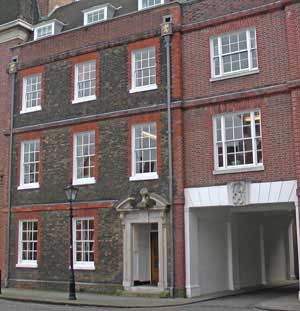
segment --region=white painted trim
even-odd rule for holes
[[[93,132],[95,133],[95,153],[96,151],[96,143],[97,145],[96,139],[96,135],[95,130],[87,130],[89,131],[75,132],[73,136],[73,176],[72,180],[73,185],[81,185],[94,184],[97,182],[96,181],[95,177],[79,178],[77,178],[77,163],[76,159],[77,153],[77,136],[81,134],[89,134]],[[94,156],[96,157],[97,155],[95,154]],[[95,169],[97,170],[96,166]]]
[[[52,22],[46,23],[41,24],[34,26],[34,40],[36,40],[40,39],[54,35],[55,31],[55,23],[53,20]],[[52,33],[48,34],[38,37],[38,30],[50,26],[51,24],[51,32]]]
[[[223,76],[212,78],[210,78],[210,82],[214,82],[219,81],[230,79],[246,76],[260,73],[260,70],[258,69],[254,69],[250,70],[246,70],[237,72],[230,74],[225,75]]]
[[[18,261],[16,265],[16,267],[21,268],[37,268],[38,266],[37,260],[23,260],[22,257],[23,247],[21,241],[23,240],[22,235],[23,237],[22,225],[24,221],[29,222],[29,221],[33,222],[37,222],[38,226],[38,229],[37,229],[39,232],[39,223],[38,219],[33,219],[35,218],[31,219],[23,219],[19,220],[18,225]],[[39,236],[37,233],[37,247],[38,245],[38,240]],[[37,250],[37,255],[38,253],[38,248]]]
[[[185,274],[186,294],[188,298],[192,297],[191,289],[191,247],[190,242],[191,244],[190,235],[190,221],[189,216],[190,218],[190,213],[189,209],[185,209],[184,212],[184,219],[185,245]]]
[[[93,63],[93,62],[95,63],[96,73],[98,69],[96,59],[92,60],[90,60],[78,63],[77,62],[74,66],[75,75],[74,80],[74,99],[71,104],[75,104],[88,101],[96,100],[96,95],[92,95],[84,97],[78,97],[78,66],[84,64]],[[97,74],[96,77],[96,84],[95,91],[97,94]]]
[[[151,6],[148,6],[143,8],[142,5],[142,0],[138,0],[138,10],[144,10],[152,8],[157,6],[162,5],[165,3],[165,0],[161,0],[161,3],[160,4],[156,4]]]
[[[0,25],[0,31],[6,30],[15,27],[20,26],[26,29],[31,31],[33,30],[33,26],[29,23],[23,20],[19,19],[13,21]]]
[[[38,264],[36,262],[32,262],[28,261],[29,262],[25,262],[16,264],[16,268],[38,268]]]
[[[144,50],[148,50],[152,49],[154,50],[155,60],[155,70],[157,66],[156,47],[154,46],[149,46],[141,49],[133,50],[131,53],[131,88],[129,91],[129,93],[133,93],[145,91],[154,90],[158,88],[157,83],[151,84],[149,85],[137,87],[136,85],[135,74],[135,56],[137,52],[140,52]],[[157,82],[157,73],[155,76],[155,81]]]
[[[108,5],[103,5],[99,6],[87,9],[87,10],[82,11],[84,14],[84,26],[89,25],[95,24],[100,22],[103,21],[107,20],[108,12]],[[92,13],[99,12],[99,11],[103,11],[104,15],[103,19],[90,23],[88,23],[88,15]]]
[[[299,255],[300,253],[300,211],[299,207],[298,200],[295,202],[296,208],[296,222],[297,240],[297,249]],[[300,302],[300,277],[299,280],[299,284],[298,299]],[[300,256],[298,256],[298,265],[300,268]]]
[[[227,253],[228,259],[228,286],[230,290],[234,290],[234,274],[233,257],[233,253],[232,228],[232,224],[230,219],[229,219],[226,224],[227,234],[227,247],[228,255]]]
[[[243,172],[250,171],[259,171],[264,170],[263,163],[257,163],[257,150],[255,128],[255,113],[259,113],[261,119],[261,113],[260,109],[246,109],[248,110],[243,110],[232,112],[228,112],[217,114],[213,116],[213,132],[214,154],[214,169],[213,174],[215,175],[222,174]],[[226,145],[225,128],[225,116],[231,116],[239,114],[244,114],[246,113],[250,113],[251,135],[252,146],[253,162],[255,163],[249,164],[238,165],[232,166],[228,166],[227,159]],[[217,119],[219,118],[221,122],[221,132],[223,152],[223,167],[219,167],[218,157],[217,138]],[[262,124],[261,127],[261,133],[260,137],[263,145]]]
[[[296,195],[297,184],[297,180],[287,180],[284,181],[253,183],[249,183],[249,200],[248,205],[252,205],[278,203],[292,203],[297,204],[297,193]],[[228,189],[229,185],[223,185],[217,186],[191,188],[185,188],[185,209],[194,208],[209,207],[228,206],[232,206],[228,193]]]
[[[34,106],[36,107],[28,108],[25,110],[22,109],[20,112],[20,114],[24,114],[29,113],[40,111],[42,110],[41,106]]]
[[[289,277],[291,280],[295,280],[296,278],[295,270],[294,249],[294,236],[293,238],[294,232],[294,227],[293,218],[291,218],[288,229],[288,235],[289,257]]]
[[[159,89],[158,88],[157,84],[153,84],[151,85],[146,86],[131,88],[129,91],[129,93],[132,93],[130,94],[134,93],[153,90]]]
[[[132,181],[150,180],[152,180],[159,179],[159,175],[156,173],[145,173],[143,174],[137,174],[133,176],[130,177],[129,180]]]
[[[95,270],[95,266],[94,262],[81,262],[83,261],[77,262],[76,259],[76,240],[77,242],[76,235],[76,220],[93,220],[94,222],[94,247],[96,243],[95,238],[95,218],[93,217],[74,217],[73,220],[72,224],[73,236],[73,256],[74,260],[73,265],[75,270]],[[95,257],[95,246],[94,248],[94,259]]]
[[[96,181],[95,177],[91,177],[89,178],[85,178],[77,179],[73,178],[73,185],[82,185],[95,184],[96,182]]]
[[[72,104],[77,104],[86,102],[93,101],[97,99],[96,95],[93,95],[91,96],[79,98],[75,100],[72,101]]]
[[[153,122],[149,121],[151,122],[139,123],[133,124],[131,128],[131,177],[129,177],[130,182],[131,181],[150,180],[159,179],[159,176],[157,172],[145,173],[136,173],[135,152],[135,127],[139,125],[148,124],[155,124],[156,132],[157,137],[159,133],[157,132],[158,128],[157,126],[157,122]],[[156,141],[156,170],[158,167],[158,138]]]
[[[267,283],[266,270],[265,253],[265,247],[264,230],[264,224],[261,223],[259,229],[260,227],[260,245],[261,269],[261,281],[263,285],[266,285]]]
[[[228,78],[232,78],[244,75],[251,74],[259,72],[258,69],[259,68],[258,61],[258,54],[257,57],[257,67],[252,68],[251,47],[250,31],[253,30],[255,31],[256,47],[256,51],[258,50],[257,46],[257,42],[256,27],[251,27],[249,28],[243,29],[233,32],[223,33],[219,35],[211,37],[209,45],[210,45],[210,52],[211,74],[210,82],[221,80]],[[224,73],[224,67],[222,53],[222,45],[221,41],[222,37],[237,34],[244,31],[246,32],[247,47],[248,57],[248,68],[236,71],[233,71],[229,73]],[[214,58],[214,53],[213,42],[214,38],[218,40],[218,54],[220,70],[220,75],[215,75],[214,64],[213,60]],[[228,55],[232,55],[229,52]]]
[[[40,146],[40,140],[39,138],[37,139],[21,141],[21,148],[20,167],[20,176],[19,185],[17,189],[19,190],[32,189],[37,189],[40,187],[39,182],[25,184],[24,181],[24,144],[27,143],[31,143],[39,141],[39,148]],[[39,164],[41,159],[40,148],[39,150]],[[40,173],[40,168],[39,170],[39,175]]]
[[[34,183],[30,184],[25,184],[18,186],[17,190],[18,189],[19,190],[34,189],[39,189],[40,187],[39,183]]]
[[[219,168],[214,170],[213,173],[215,175],[228,174],[245,172],[256,171],[264,171],[264,166],[263,164],[260,164],[256,165],[249,165],[237,166],[233,168]]]
[[[26,93],[27,83],[28,79],[33,77],[36,76],[40,76],[41,78],[41,88],[40,92],[42,97],[43,89],[43,84],[42,80],[43,78],[42,73],[38,73],[30,75],[24,77],[22,83],[22,109],[19,114],[23,114],[42,110],[41,105],[40,105],[33,107],[27,108],[26,105]],[[42,102],[42,98],[41,96],[41,100]]]

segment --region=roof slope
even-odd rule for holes
[[[82,1],[77,1],[67,5],[58,8],[49,16],[45,19],[44,17],[41,21],[55,19],[59,20],[65,24],[64,31],[78,27],[83,25],[83,15],[82,10],[88,9],[98,5],[106,4],[110,4],[117,8],[116,13],[115,11],[115,16],[120,16],[132,12],[137,11],[138,7],[138,0],[80,0]]]

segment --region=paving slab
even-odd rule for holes
[[[68,292],[40,290],[5,288],[0,296],[0,299],[10,300],[24,302],[58,305],[82,306],[93,307],[118,308],[139,308],[143,309],[181,306],[188,305],[211,300],[222,297],[235,296],[234,300],[238,300],[245,299],[247,296],[239,295],[247,293],[257,292],[257,289],[240,290],[239,292],[224,292],[221,296],[220,293],[203,297],[191,298],[170,298],[123,296],[115,296],[81,292],[77,292],[77,300],[73,301],[68,300]],[[289,311],[300,311],[300,304],[297,300],[298,283],[292,282],[275,286],[267,286],[261,289],[269,290],[273,287],[274,291],[274,300],[270,296],[264,301],[258,303],[255,307],[260,310]],[[217,299],[221,304],[222,299]],[[278,288],[278,293],[275,292]]]
[[[257,310],[276,311],[300,311],[300,303],[298,299],[296,294],[295,293],[293,294],[285,295],[271,300],[265,301],[255,306]]]

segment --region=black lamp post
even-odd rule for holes
[[[69,300],[76,300],[75,278],[74,274],[73,255],[73,213],[72,204],[76,199],[79,189],[75,187],[71,184],[68,184],[64,189],[66,197],[70,205],[69,212],[69,228],[70,232],[69,237],[70,235],[69,246],[70,267],[69,286]]]

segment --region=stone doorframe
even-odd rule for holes
[[[153,193],[149,193],[147,189],[143,188],[140,192],[142,200],[138,201],[135,197],[129,197],[116,205],[116,210],[120,213],[120,217],[122,225],[123,237],[123,285],[125,290],[134,291],[135,287],[134,288],[133,271],[133,230],[132,225],[137,224],[158,223],[159,262],[159,279],[157,287],[158,291],[163,291],[168,288],[167,277],[167,219],[167,215],[169,204],[164,198],[157,194]]]

